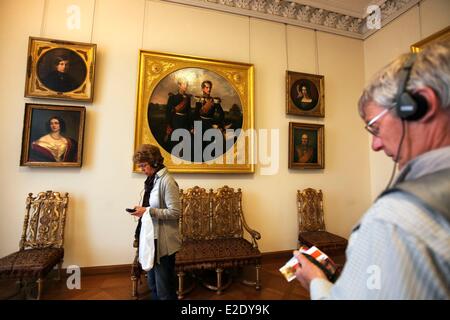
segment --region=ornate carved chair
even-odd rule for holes
[[[315,246],[334,259],[337,264],[342,266],[345,260],[345,252],[347,245],[347,239],[326,231],[325,227],[323,205],[323,195],[321,190],[317,190],[310,188],[308,188],[301,191],[297,190],[297,200],[299,224],[299,233],[298,237],[299,243],[308,246]]]
[[[36,280],[38,288],[37,299],[41,299],[42,288],[44,279],[49,272],[58,264],[58,278],[60,279],[64,253],[63,245],[64,239],[64,231],[68,201],[68,193],[62,195],[58,192],[47,191],[45,192],[40,192],[36,197],[30,192],[26,200],[26,209],[22,235],[18,251],[0,259],[0,278],[7,278],[19,280],[21,289],[23,280]]]
[[[176,257],[176,269],[179,281],[178,298],[182,299],[187,290],[184,289],[184,280],[185,272],[191,272],[205,270],[214,270],[216,274],[216,285],[205,284],[209,289],[214,290],[219,294],[231,283],[231,277],[226,285],[222,284],[223,269],[252,265],[256,268],[256,282],[243,281],[249,285],[254,285],[256,289],[260,289],[259,271],[261,263],[261,255],[256,240],[260,240],[260,235],[257,231],[250,229],[245,220],[241,206],[242,194],[239,188],[236,193],[233,188],[225,186],[215,192],[211,189],[207,193],[204,188],[196,187],[188,189],[185,194],[181,189],[182,213],[180,220],[180,231],[182,238],[182,246]],[[251,236],[251,243],[243,237],[244,228]]]
[[[138,295],[139,291],[139,286],[142,282],[141,276],[143,272],[141,265],[139,262],[139,240],[135,238],[133,243],[133,247],[136,248],[136,251],[134,259],[132,264],[131,265],[131,270],[132,292],[132,297],[136,299],[140,298],[139,297]]]

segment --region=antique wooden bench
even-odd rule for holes
[[[211,188],[208,193],[204,188],[196,186],[185,191],[180,191],[182,206],[182,211],[179,222],[180,232],[182,239],[182,246],[176,257],[176,270],[179,282],[178,298],[182,299],[187,291],[184,286],[185,273],[203,270],[214,270],[216,274],[216,284],[206,286],[220,294],[231,282],[229,281],[225,286],[222,282],[223,269],[241,267],[247,265],[255,266],[256,272],[255,282],[243,281],[247,284],[254,285],[256,290],[260,289],[259,271],[261,264],[261,255],[256,241],[261,237],[257,231],[250,229],[245,220],[242,208],[242,194],[241,189],[235,190],[225,185],[214,192]],[[244,229],[248,232],[251,242],[244,238]]]
[[[225,269],[236,269],[249,265],[255,267],[256,271],[255,281],[242,280],[245,284],[255,286],[257,291],[261,287],[259,275],[261,264],[261,253],[258,248],[257,242],[261,237],[257,231],[250,229],[245,220],[242,208],[242,194],[241,189],[235,190],[226,186],[219,188],[216,192],[211,189],[207,192],[204,188],[196,186],[185,191],[180,190],[180,196],[182,208],[179,220],[179,226],[182,243],[181,249],[176,253],[176,270],[178,278],[178,298],[182,299],[193,287],[185,289],[185,277],[187,272],[192,275],[207,270],[215,271],[215,285],[205,284],[209,289],[214,290],[219,294],[229,286],[232,278],[228,277],[227,283],[223,284],[223,273]],[[138,258],[138,241],[134,240],[134,246],[137,250],[131,269],[132,291],[133,297],[138,298],[138,286],[141,281],[142,270]],[[244,228],[248,233],[250,241],[244,238]]]

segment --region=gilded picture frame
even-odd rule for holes
[[[77,106],[67,106],[43,104],[25,103],[25,109],[22,142],[22,147],[20,165],[34,167],[82,167],[83,146],[85,119],[85,107]]]
[[[30,97],[52,99],[81,101],[92,102],[94,93],[95,64],[96,54],[96,44],[60,40],[31,37],[29,39],[27,65],[25,87],[25,97]]]
[[[325,165],[324,142],[324,125],[303,123],[289,122],[289,169],[323,169]]]
[[[134,146],[136,150],[140,144],[153,144],[159,147],[164,158],[164,163],[171,172],[186,173],[254,173],[254,152],[253,148],[254,130],[254,68],[252,64],[225,61],[182,55],[140,50],[135,137]],[[132,171],[140,172],[135,164]]]
[[[410,48],[411,52],[420,52],[423,48],[425,46],[432,43],[439,41],[450,41],[450,26],[447,26],[447,27],[431,35],[424,39],[413,44]]]
[[[325,117],[324,85],[324,76],[320,75],[296,72],[287,70],[286,73],[286,114],[295,115],[315,117]]]

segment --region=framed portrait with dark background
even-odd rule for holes
[[[324,125],[300,123],[289,122],[289,168],[294,169],[324,169]]]
[[[20,166],[47,167],[81,167],[82,163],[83,144],[85,117],[85,107],[75,106],[64,106],[26,103],[25,107],[25,111],[22,142],[22,148]]]
[[[254,173],[253,134],[254,122],[253,105],[253,65],[244,63],[217,60],[141,50],[140,55],[136,120],[135,148],[144,143],[150,143],[159,146],[167,166],[172,172],[193,173]],[[132,171],[140,172],[135,164]]]
[[[324,76],[290,71],[286,71],[286,113],[293,115],[323,117],[325,116],[324,93]]]
[[[29,41],[25,93],[25,97],[32,97],[53,99],[87,101],[89,102],[93,101],[96,46],[96,44],[83,43],[49,39],[30,37]]]

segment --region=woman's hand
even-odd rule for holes
[[[327,280],[327,278],[323,271],[311,262],[302,254],[298,251],[294,251],[294,254],[299,262],[299,267],[296,271],[296,277],[297,279],[305,289],[309,291],[311,281],[316,278],[321,278]]]
[[[133,208],[137,210],[135,212],[130,215],[132,215],[140,218],[145,213],[146,209],[146,207],[136,206]]]

